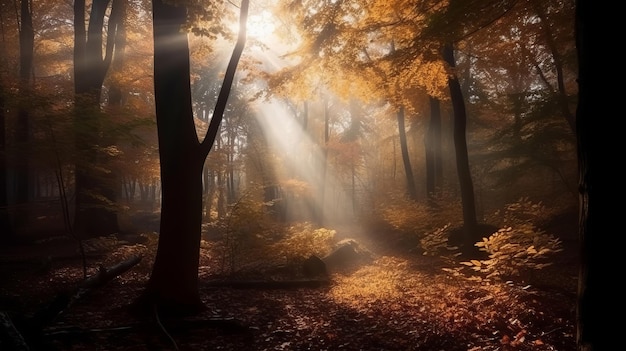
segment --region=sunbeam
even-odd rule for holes
[[[343,222],[353,218],[351,203],[344,190],[346,186],[341,184],[334,172],[332,167],[325,158],[322,150],[311,138],[308,132],[304,131],[301,125],[283,103],[274,100],[258,104],[256,117],[280,164],[283,174],[279,174],[285,195],[291,198],[297,198],[299,194],[289,194],[289,184],[297,181],[304,182],[309,190],[309,203],[292,202],[289,210],[295,218],[320,216],[323,222]],[[310,213],[296,213],[300,211],[305,211]]]

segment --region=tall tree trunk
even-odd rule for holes
[[[450,94],[454,115],[454,141],[457,173],[459,180],[462,201],[464,230],[465,231],[464,242],[467,248],[471,248],[475,242],[476,238],[477,221],[476,214],[475,199],[472,179],[470,170],[466,134],[467,116],[460,84],[456,74],[451,74],[448,79]],[[443,56],[448,65],[454,69],[456,65],[454,55],[453,44],[445,44],[443,51]]]
[[[397,113],[397,120],[401,151],[405,171],[406,187],[407,194],[411,200],[417,200],[417,192],[413,173],[410,161],[406,134],[405,121],[404,107],[400,107]]]
[[[6,108],[5,90],[2,79],[0,79],[0,234],[0,242],[9,241],[13,235],[13,231],[8,210],[7,176],[6,142],[6,118],[5,114]],[[4,58],[0,52],[0,67],[4,66]]]
[[[108,31],[104,57],[102,50],[104,21],[107,9],[111,0],[94,0],[91,5],[88,27],[85,31],[85,0],[76,0],[74,4],[74,69],[76,146],[78,153],[75,179],[76,197],[75,230],[82,235],[95,236],[114,233],[120,231],[115,210],[116,193],[111,183],[109,174],[95,169],[105,169],[109,161],[100,148],[107,145],[101,137],[102,127],[100,105],[102,86],[111,62],[122,13],[119,10],[120,0],[114,1],[108,23]],[[107,200],[102,200],[103,195]]]
[[[228,159],[227,172],[228,204],[233,204],[236,200],[235,177],[235,153],[236,131],[233,126],[229,126],[228,131],[228,138],[227,161]]]
[[[590,17],[592,16],[590,1],[577,0],[575,20],[576,36],[576,45],[579,69],[578,78],[578,104],[576,112],[576,132],[578,144],[579,192],[580,215],[579,232],[581,251],[581,261],[578,284],[577,325],[577,351],[588,351],[610,349],[621,341],[613,322],[618,318],[619,309],[615,309],[616,300],[606,293],[612,291],[614,282],[606,278],[606,268],[614,264],[611,257],[617,257],[616,252],[606,245],[606,237],[601,230],[599,224],[603,222],[595,218],[596,210],[594,176],[604,177],[591,165],[598,164],[592,153],[594,142],[597,138],[596,132],[600,130],[599,125],[604,122],[596,116],[596,108],[600,102],[600,95],[589,91],[595,87],[597,82],[590,80],[600,76],[601,67],[591,64],[590,55],[599,51],[591,50],[589,38]],[[616,246],[618,251],[622,247]],[[617,313],[610,313],[613,309]]]
[[[111,68],[113,72],[120,73],[123,71],[125,60],[125,52],[127,39],[126,34],[126,14],[127,0],[113,0],[112,9],[116,11],[112,16],[115,22],[108,24],[111,26],[116,26],[114,40],[115,54],[112,59],[111,64]],[[118,79],[112,79],[108,93],[108,105],[114,108],[118,108],[122,106],[124,102],[121,84]]]
[[[430,119],[425,141],[426,184],[426,189],[429,202],[432,204],[437,190],[437,186],[441,186],[442,180],[442,166],[441,131],[441,119],[440,100],[431,96],[429,97],[430,107]]]
[[[162,197],[160,231],[157,252],[151,275],[145,290],[135,302],[135,307],[144,312],[150,312],[157,308],[159,312],[169,314],[182,314],[195,313],[203,308],[198,289],[198,271],[202,216],[202,173],[205,160],[215,141],[226,106],[237,65],[245,44],[245,24],[247,17],[248,0],[244,0],[241,5],[240,32],[233,54],[227,68],[224,80],[207,133],[201,144],[198,140],[194,123],[192,105],[188,38],[184,29],[188,11],[184,5],[175,6],[166,4],[161,0],[153,0],[154,44],[154,86],[161,175]]]
[[[199,249],[201,230],[202,186],[201,177],[204,160],[200,151],[195,129],[191,102],[189,52],[187,35],[183,29],[186,19],[187,7],[167,5],[158,0],[153,2],[154,35],[154,88],[161,173],[162,198],[159,240],[156,257],[149,281],[142,297],[147,305],[154,305],[163,310],[186,312],[196,311],[202,304],[199,297],[197,272],[199,259]]]
[[[16,130],[16,139],[19,149],[19,154],[16,160],[16,209],[14,219],[15,228],[17,229],[25,225],[28,221],[29,211],[28,212],[30,173],[29,171],[30,147],[29,107],[31,94],[31,80],[34,50],[34,33],[32,21],[32,11],[29,0],[21,0],[20,9],[19,35],[20,53],[19,61],[20,63],[19,75],[20,101],[18,108],[18,116]]]

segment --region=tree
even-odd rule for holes
[[[17,209],[15,217],[15,227],[22,227],[28,220],[29,184],[30,182],[29,161],[30,156],[29,149],[30,130],[29,121],[29,98],[31,98],[31,79],[33,67],[34,45],[34,33],[32,15],[31,1],[27,0],[21,0],[20,4],[19,29],[20,64],[19,73],[20,101],[18,109],[18,115],[16,131],[16,140],[20,147],[22,154],[17,159],[16,195]]]
[[[470,133],[479,137],[472,140],[473,148],[472,167],[481,173],[477,190],[481,194],[483,189],[519,189],[519,192],[508,192],[511,199],[519,198],[524,188],[517,186],[530,176],[545,180],[536,184],[545,187],[541,193],[561,194],[565,190],[576,196],[575,183],[576,162],[574,129],[570,124],[567,111],[575,106],[576,91],[575,80],[576,59],[573,54],[574,48],[572,20],[573,16],[573,3],[552,0],[539,3],[532,1],[516,2],[513,8],[495,22],[475,32],[457,46],[458,69],[462,72],[461,80],[471,122]],[[557,179],[563,184],[554,184]]]
[[[401,151],[405,172],[406,185],[407,189],[407,194],[410,199],[416,201],[417,199],[417,192],[414,178],[409,156],[408,149],[405,124],[405,119],[404,108],[402,105],[397,112],[397,120]]]
[[[478,238],[475,232],[477,227],[477,222],[475,200],[473,185],[469,163],[466,135],[467,116],[461,87],[458,78],[456,74],[450,74],[449,79],[450,96],[454,113],[454,125],[453,132],[456,160],[456,166],[461,192],[461,197],[463,212],[464,242],[467,248],[471,248]],[[449,64],[451,68],[455,68],[455,63],[454,52],[452,44],[445,44],[443,51],[444,60]]]
[[[576,44],[579,66],[578,83],[579,91],[578,104],[576,112],[576,131],[578,143],[580,220],[579,232],[581,251],[581,261],[578,290],[577,323],[577,346],[579,351],[587,351],[609,349],[615,344],[617,336],[609,326],[616,320],[607,315],[608,311],[615,308],[613,299],[607,299],[606,292],[613,288],[610,282],[606,283],[607,290],[602,290],[602,283],[606,278],[605,268],[609,266],[603,258],[616,252],[606,253],[594,208],[598,205],[595,200],[596,188],[594,177],[598,176],[594,155],[593,144],[595,127],[601,123],[601,119],[594,118],[595,103],[599,102],[596,94],[591,94],[594,74],[598,73],[590,63],[591,55],[589,21],[591,5],[589,1],[577,0],[575,14]]]
[[[12,232],[12,228],[8,211],[7,175],[7,162],[5,154],[6,148],[6,133],[5,120],[6,122],[5,113],[6,110],[5,105],[5,89],[1,78],[0,80],[0,230],[3,234],[0,238],[3,242]],[[0,60],[4,61],[1,56]],[[1,67],[4,65],[0,63]]]
[[[90,235],[101,235],[114,233],[119,231],[117,216],[112,206],[116,199],[116,193],[112,184],[108,183],[110,176],[106,171],[97,171],[105,168],[109,160],[102,148],[108,145],[100,137],[102,118],[100,106],[103,83],[112,61],[118,35],[123,35],[123,31],[118,31],[123,23],[123,0],[93,0],[86,30],[85,26],[86,5],[84,0],[76,0],[74,4],[74,66],[76,145],[79,155],[76,162],[76,211],[74,228],[78,233]],[[111,2],[110,15],[108,19],[106,42],[103,35],[106,13]],[[103,42],[105,45],[103,57]]]
[[[2,233],[0,240],[4,241],[8,240],[13,232],[8,209],[9,204],[7,186],[7,176],[8,170],[6,152],[7,148],[6,123],[6,96],[8,88],[4,83],[5,79],[4,74],[7,67],[6,46],[4,33],[5,29],[5,20],[3,15],[4,11],[4,4],[0,4],[0,24],[3,36],[0,45],[0,133],[0,233]]]
[[[150,278],[144,291],[134,304],[139,311],[151,311],[155,308],[164,313],[193,313],[202,308],[198,288],[198,271],[202,215],[202,184],[203,166],[216,138],[225,109],[239,59],[245,46],[248,0],[241,2],[238,38],[226,70],[222,86],[210,124],[204,139],[200,142],[197,136],[193,116],[190,80],[189,45],[186,30],[188,7],[182,4],[175,6],[160,0],[153,0],[154,84],[162,190],[162,199],[160,231],[157,253]],[[214,11],[213,16],[219,15]]]
[[[490,0],[479,0],[468,2],[453,0],[443,11],[443,17],[433,20],[434,24],[429,29],[431,34],[438,32],[434,37],[443,45],[442,54],[443,58],[451,71],[448,77],[448,83],[453,111],[454,119],[453,133],[457,172],[461,193],[463,216],[463,239],[464,249],[467,254],[473,254],[476,249],[474,244],[480,235],[476,211],[475,197],[469,162],[469,158],[466,135],[467,131],[467,113],[463,93],[456,68],[456,63],[454,45],[463,39],[468,37],[475,32],[483,28],[508,11],[512,5],[506,1],[496,3]]]

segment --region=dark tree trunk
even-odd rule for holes
[[[614,265],[613,259],[618,257],[616,250],[621,250],[621,245],[612,250],[610,245],[606,244],[606,235],[601,235],[600,226],[601,221],[596,219],[594,208],[595,204],[594,177],[599,175],[592,166],[599,164],[592,153],[594,140],[598,137],[595,133],[602,128],[595,127],[603,123],[603,119],[597,118],[596,108],[600,102],[601,95],[590,92],[590,88],[600,86],[590,80],[600,75],[600,67],[594,70],[595,66],[590,64],[590,56],[593,51],[589,46],[589,25],[592,14],[589,1],[577,0],[575,17],[576,41],[579,68],[578,79],[578,104],[576,112],[576,131],[578,143],[579,191],[580,214],[579,231],[581,250],[581,263],[579,275],[577,315],[577,350],[582,351],[613,349],[620,341],[619,326],[614,325],[620,311],[615,309],[617,300],[610,297],[609,292],[615,288],[613,280],[607,278],[607,268]]]
[[[397,113],[398,129],[401,149],[401,153],[404,165],[405,173],[406,185],[407,189],[406,189],[408,197],[412,200],[417,200],[417,192],[413,173],[410,161],[406,134],[405,123],[404,107],[400,107]]]
[[[111,62],[111,68],[114,72],[121,73],[123,69],[125,61],[126,35],[126,27],[125,23],[126,13],[126,0],[113,0],[112,9],[117,12],[110,16],[116,21],[108,23],[111,26],[115,26],[114,32],[116,33],[114,38],[115,54]],[[113,80],[109,87],[108,96],[108,106],[116,108],[122,106],[124,102],[122,89],[118,79],[113,79]]]
[[[29,101],[31,93],[31,78],[33,62],[34,42],[34,33],[32,21],[32,11],[29,0],[21,0],[20,11],[20,23],[19,33],[20,55],[19,59],[20,65],[19,73],[20,81],[20,101],[18,109],[18,116],[16,130],[16,141],[19,147],[19,154],[16,160],[16,205],[17,203],[14,219],[14,224],[17,230],[28,222],[29,210],[28,212],[30,175],[29,168],[30,131],[29,122]]]
[[[425,141],[426,185],[426,189],[428,198],[431,204],[437,190],[437,186],[441,186],[442,172],[442,168],[441,133],[441,117],[440,102],[438,99],[431,96],[429,97],[430,105],[430,119]]]
[[[94,236],[110,234],[119,231],[116,211],[113,205],[116,200],[116,192],[108,174],[93,170],[107,168],[108,159],[103,154],[98,146],[107,145],[102,136],[100,102],[103,82],[111,62],[119,23],[121,23],[121,13],[117,7],[121,2],[114,1],[109,19],[107,39],[104,57],[102,51],[104,21],[107,9],[111,0],[96,0],[92,3],[87,32],[85,28],[85,0],[76,0],[74,4],[74,27],[75,31],[74,44],[75,121],[77,154],[75,179],[76,193],[76,210],[74,228],[81,235]],[[108,200],[102,201],[99,196],[104,196]]]
[[[193,312],[202,306],[199,296],[197,275],[201,229],[202,188],[201,175],[204,162],[196,135],[191,102],[189,55],[187,35],[182,29],[186,19],[186,8],[182,6],[171,6],[155,0],[153,4],[154,32],[154,86],[161,172],[162,200],[158,249],[151,276],[143,296],[148,306],[155,305],[161,310],[168,311]]]
[[[163,314],[187,314],[197,312],[203,308],[198,289],[198,271],[202,216],[202,173],[205,160],[216,138],[230,92],[236,68],[245,43],[245,25],[248,2],[243,0],[241,8],[240,34],[225,74],[224,80],[207,134],[202,143],[198,142],[193,116],[190,77],[189,51],[187,35],[184,30],[187,14],[187,7],[164,4],[162,0],[153,0],[154,44],[154,85],[161,174],[162,198],[160,231],[157,252],[151,275],[143,294],[134,302],[138,312],[151,312],[156,308]]]
[[[0,78],[0,234],[0,242],[8,241],[13,236],[13,231],[8,211],[7,175],[6,146],[6,122],[5,113],[6,109],[5,104],[5,92],[2,80]]]
[[[228,161],[227,168],[227,175],[228,203],[229,205],[235,203],[236,199],[235,176],[235,164],[234,160],[235,152],[236,132],[235,127],[229,126],[228,131],[228,137],[229,143],[227,151],[227,157]]]
[[[450,75],[448,79],[450,94],[454,115],[454,140],[457,172],[460,186],[462,201],[464,229],[465,233],[464,240],[465,247],[472,247],[476,239],[476,235],[477,222],[474,192],[470,169],[466,136],[466,132],[467,116],[461,88],[459,81],[456,75]],[[452,44],[445,44],[443,51],[444,60],[453,68],[456,66]]]

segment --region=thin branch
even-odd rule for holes
[[[234,79],[238,63],[244,49],[246,40],[246,26],[248,14],[249,0],[243,0],[240,8],[239,29],[238,38],[226,71],[222,86],[219,94],[211,121],[205,137],[200,147],[205,156],[207,156],[213,145],[219,129],[226,107]]]

